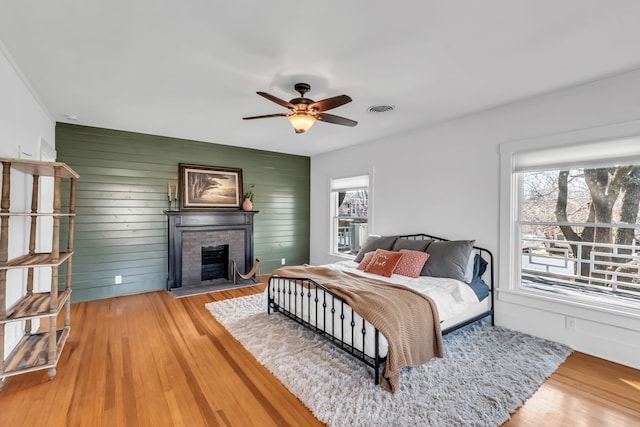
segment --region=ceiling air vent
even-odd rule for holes
[[[375,105],[368,108],[368,112],[373,113],[383,113],[393,111],[395,107],[394,106],[386,105]]]

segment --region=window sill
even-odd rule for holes
[[[515,289],[503,290],[498,289],[498,301],[515,304],[566,315],[592,319],[592,320],[629,329],[640,330],[640,304],[636,307],[632,307],[627,304],[621,304],[617,301],[610,298],[599,297],[597,302],[594,298],[578,295],[566,295],[552,294],[547,291],[524,288],[520,287]]]

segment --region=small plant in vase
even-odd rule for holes
[[[252,203],[254,195],[254,193],[253,189],[255,186],[255,184],[251,184],[251,185],[247,191],[245,191],[244,196],[244,200],[242,205],[242,209],[246,211],[250,211],[253,207]]]

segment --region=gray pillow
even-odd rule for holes
[[[355,262],[359,262],[363,259],[364,255],[368,252],[374,251],[377,249],[391,250],[392,247],[398,236],[370,236],[362,247],[354,260]]]
[[[472,254],[473,250],[474,240],[467,240],[463,241],[454,241],[434,242],[429,245],[427,251],[430,255],[421,272],[421,276],[444,277],[465,281],[465,275],[469,262],[469,258]]]
[[[391,251],[399,251],[402,249],[420,251],[425,251],[429,245],[434,240],[416,240],[410,239],[398,238],[393,245]]]

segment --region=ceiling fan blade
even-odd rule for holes
[[[286,108],[293,109],[295,108],[295,106],[289,102],[276,97],[265,92],[260,92],[260,90],[257,94],[264,97],[269,100],[278,104]]]
[[[321,100],[310,104],[307,109],[311,110],[314,109],[318,111],[326,111],[338,107],[347,103],[351,102],[352,100],[348,95],[344,95],[337,96]]]
[[[346,126],[350,126],[352,127],[357,125],[357,122],[353,120],[331,114],[324,113],[320,113],[315,116],[317,120],[334,124],[342,125]]]
[[[244,117],[243,120],[257,119],[261,118],[278,117],[282,116],[286,116],[289,114],[283,113],[279,113],[275,114],[263,115],[258,116]]]

